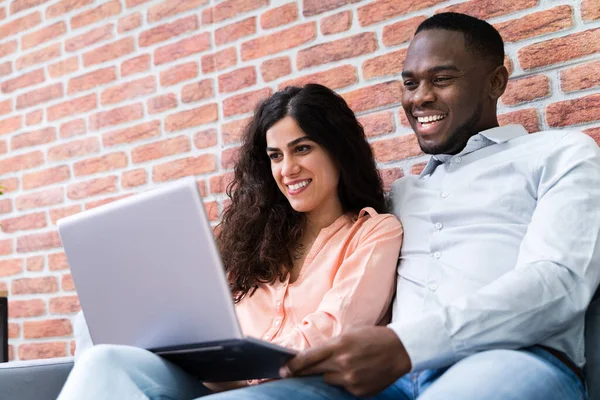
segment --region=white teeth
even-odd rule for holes
[[[295,191],[306,186],[310,183],[310,180],[306,180],[292,185],[288,185],[288,187],[290,190]]]
[[[432,122],[441,120],[445,118],[447,116],[445,115],[432,115],[434,116],[421,117],[417,117],[418,122],[423,123],[430,123]]]

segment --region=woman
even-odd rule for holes
[[[395,288],[394,276],[402,237],[402,227],[394,216],[385,213],[386,205],[382,186],[371,151],[362,128],[343,99],[324,86],[311,84],[302,88],[290,87],[274,94],[260,105],[246,131],[235,168],[234,179],[228,191],[232,201],[222,218],[218,241],[242,328],[245,333],[298,351],[325,341],[354,326],[383,323]],[[190,399],[206,393],[206,385],[214,392],[259,382],[233,382],[225,384],[205,384],[155,355],[142,349],[119,346],[97,346],[87,351],[76,364],[59,399],[164,397],[179,399]]]

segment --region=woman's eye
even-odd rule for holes
[[[311,147],[312,146],[306,145],[300,145],[295,148],[296,152],[304,153],[310,151]]]
[[[269,159],[273,161],[275,161],[279,160],[279,159],[281,155],[277,153],[271,153],[269,154],[268,155]]]

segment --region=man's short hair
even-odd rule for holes
[[[485,21],[465,14],[450,12],[446,12],[432,16],[421,23],[416,30],[415,35],[422,31],[438,29],[460,32],[464,35],[465,44],[468,50],[472,50],[477,52],[485,58],[490,60],[495,66],[502,65],[504,61],[504,44],[501,36],[497,30],[491,25]]]

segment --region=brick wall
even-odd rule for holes
[[[240,128],[246,123],[256,102],[286,85],[318,81],[342,93],[366,128],[387,185],[401,175],[420,172],[425,160],[399,106],[401,86],[398,76],[412,32],[424,18],[442,10],[465,12],[490,20],[505,37],[511,80],[500,107],[501,123],[520,122],[531,132],[549,128],[577,127],[600,141],[600,0],[472,0],[464,2],[436,0],[7,0],[0,2],[0,183],[6,194],[0,198],[0,289],[9,289],[11,359],[27,359],[69,355],[74,349],[70,318],[80,308],[56,228],[56,220],[184,176],[195,175],[206,200],[211,220],[216,221],[223,207],[223,194],[238,149]]]

